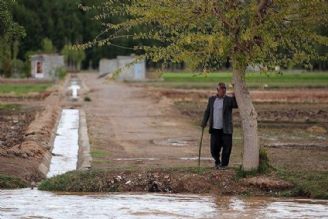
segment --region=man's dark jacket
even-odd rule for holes
[[[226,134],[232,134],[233,130],[232,119],[232,109],[234,108],[238,108],[237,102],[235,97],[225,96],[224,95],[223,104],[223,133]],[[203,120],[201,125],[202,127],[206,127],[206,125],[209,119],[209,132],[212,133],[213,128],[213,118],[214,106],[214,102],[217,96],[211,96],[208,101],[207,107],[204,113],[204,115]]]

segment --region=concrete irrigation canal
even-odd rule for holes
[[[52,153],[53,155],[51,160],[50,167],[47,177],[49,178],[56,175],[62,174],[69,171],[76,170],[77,168],[78,155],[79,147],[78,143],[79,133],[79,110],[75,109],[64,109],[62,112],[57,131],[54,143],[54,147]]]

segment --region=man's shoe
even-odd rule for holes
[[[221,167],[221,162],[215,162],[215,166],[213,166],[217,169],[219,169],[220,165]]]
[[[221,170],[225,170],[229,167],[225,166],[219,165],[218,169]]]
[[[218,169],[220,168],[220,165],[219,164],[215,164],[215,168]]]

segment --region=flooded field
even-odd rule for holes
[[[328,201],[316,200],[294,199],[252,198],[225,197],[215,198],[210,196],[190,195],[137,194],[122,193],[114,194],[56,194],[48,192],[43,192],[36,190],[25,189],[21,190],[4,190],[0,191],[0,218],[60,218],[64,219],[69,218],[328,218]]]

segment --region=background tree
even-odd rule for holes
[[[48,53],[54,53],[56,52],[56,48],[54,46],[52,42],[49,38],[44,38],[42,42],[42,52],[50,54]]]
[[[96,45],[113,45],[114,39],[130,37],[135,40],[150,40],[155,41],[156,45],[148,46],[142,45],[133,47],[137,51],[144,51],[147,57],[155,61],[174,62],[188,61],[192,68],[202,67],[206,73],[210,68],[209,61],[213,64],[213,57],[218,60],[229,57],[232,62],[233,70],[233,85],[239,107],[243,132],[244,146],[242,169],[249,171],[257,168],[259,164],[259,141],[257,131],[257,114],[252,102],[245,80],[246,69],[247,65],[260,65],[270,70],[278,65],[283,67],[298,63],[308,65],[312,59],[321,60],[327,60],[327,54],[318,54],[316,48],[320,46],[327,47],[328,43],[327,36],[323,36],[316,28],[317,24],[328,22],[328,3],[323,0],[224,0],[220,1],[216,0],[127,0],[123,1],[115,0],[108,0],[92,8],[98,9],[99,13],[95,18],[100,22],[103,27],[102,37],[83,45],[84,48]],[[108,17],[120,17],[121,19],[112,20]],[[144,27],[149,31],[142,31]]]
[[[15,2],[12,0],[4,0],[0,2],[0,73],[4,74],[6,77],[10,77],[12,74],[15,66],[16,60],[18,54],[19,44],[21,40],[25,35],[24,28],[15,22],[14,21],[12,15],[11,10]]]
[[[71,44],[66,44],[68,45],[65,45],[61,52],[62,55],[64,55],[65,61],[69,71],[74,71],[72,72],[80,71],[82,62],[86,57],[84,50],[77,50],[73,48]]]
[[[95,20],[91,18],[96,15],[99,11],[84,11],[79,8],[79,4],[100,4],[102,0],[55,0],[16,0],[13,11],[14,20],[25,28],[28,37],[25,37],[21,43],[18,57],[21,59],[25,59],[27,53],[34,51],[42,51],[42,42],[45,37],[52,41],[55,48],[60,51],[70,42],[74,44],[92,40],[97,37],[102,30],[101,24],[94,21]],[[131,53],[132,49],[126,49],[126,47],[132,47],[139,43],[129,39],[116,39],[116,43],[121,47],[113,46],[110,48],[88,48],[85,52],[86,57],[82,64],[83,68],[88,68],[90,61],[93,63],[93,67],[97,67],[100,58],[116,58],[117,55],[126,55]],[[116,20],[115,16],[110,18],[111,19]]]

